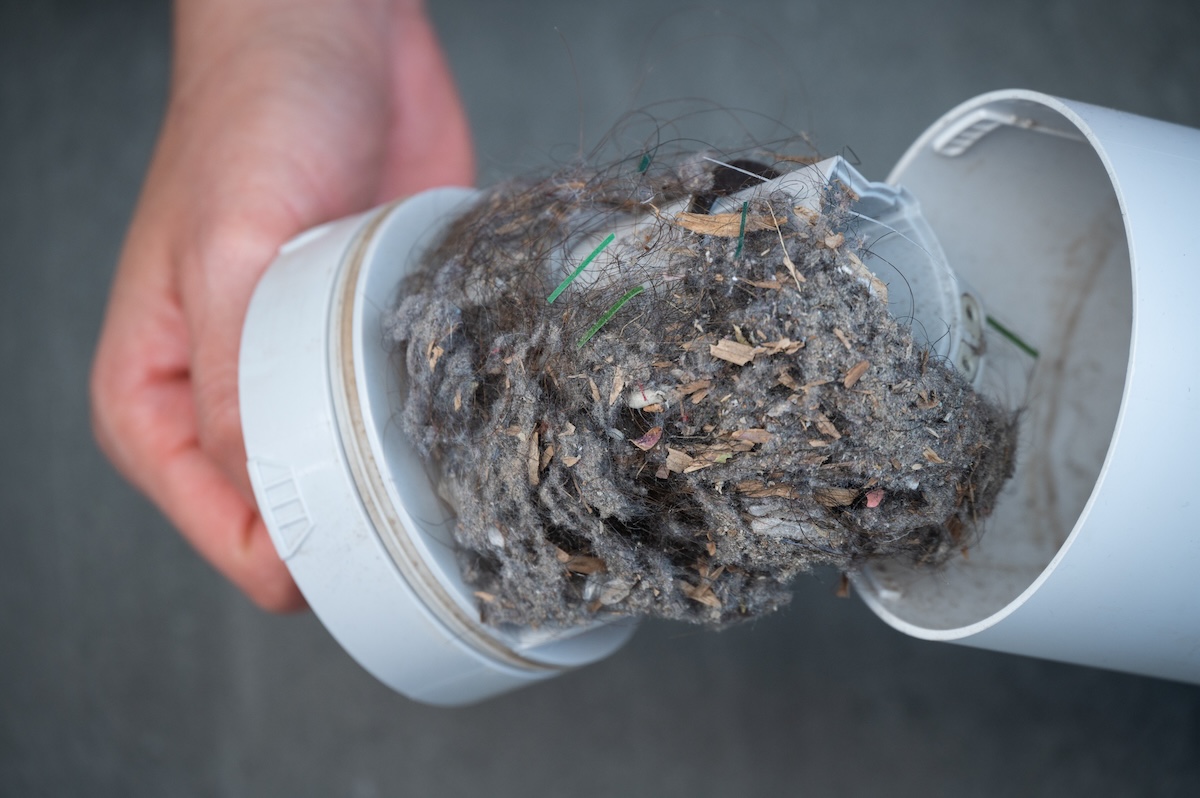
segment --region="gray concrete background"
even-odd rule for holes
[[[828,575],[802,581],[790,611],[719,635],[671,625],[647,625],[627,649],[602,664],[474,708],[450,711],[420,707],[388,691],[353,664],[311,616],[274,617],[260,613],[195,557],[152,508],[114,475],[91,443],[84,385],[107,285],[163,107],[168,51],[168,12],[163,2],[0,2],[0,524],[0,795],[430,795],[1200,795],[1200,688],[911,640],[884,627],[856,600],[837,600]],[[911,140],[947,108],[980,91],[1019,85],[1200,127],[1200,21],[1196,2],[756,2],[686,7],[657,2],[522,3],[446,0],[434,12],[474,124],[484,181],[572,156],[582,132],[590,148],[623,111],[685,95],[756,111],[811,134],[825,153],[852,146],[868,176],[882,177]],[[719,114],[677,130],[714,141],[737,141],[738,125]]]

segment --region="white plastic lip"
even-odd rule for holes
[[[475,193],[464,189],[441,189],[307,232],[285,245],[255,291],[245,324],[240,362],[240,397],[251,480],[268,532],[312,608],[334,637],[362,666],[390,687],[418,700],[441,705],[467,704],[608,656],[632,635],[633,624],[615,624],[556,638],[527,639],[486,629],[470,611],[473,599],[454,566],[452,553],[429,477],[394,429],[394,383],[381,327],[382,313],[392,304],[399,281],[444,226],[463,210]]]
[[[1119,211],[1129,266],[1129,351],[1112,353],[1123,365],[1119,404],[1098,474],[1069,533],[1041,570],[1012,601],[975,622],[944,626],[914,621],[901,596],[867,572],[855,577],[861,596],[881,618],[904,633],[924,639],[962,642],[977,646],[1194,682],[1200,679],[1200,591],[1195,590],[1195,574],[1200,565],[1200,536],[1188,500],[1169,498],[1147,512],[1149,472],[1176,475],[1196,472],[1191,452],[1200,438],[1196,417],[1200,375],[1194,358],[1181,360],[1171,352],[1178,342],[1195,340],[1198,324],[1178,285],[1194,267],[1200,236],[1196,231],[1193,187],[1200,178],[1200,132],[1025,90],[1005,90],[978,96],[949,112],[910,147],[888,179],[904,183],[919,172],[928,185],[911,185],[928,209],[930,185],[950,191],[945,176],[925,178],[931,158],[959,158],[1002,127],[1021,128],[1089,148],[1103,168]],[[1164,434],[1161,425],[1170,421],[1174,434]],[[959,598],[946,590],[945,602]]]

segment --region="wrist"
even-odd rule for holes
[[[172,89],[176,94],[184,90],[211,66],[226,63],[241,52],[295,46],[306,47],[337,44],[363,58],[379,55],[379,32],[389,30],[395,16],[425,15],[425,0],[175,0],[173,18],[173,52]]]

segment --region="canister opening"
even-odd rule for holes
[[[855,579],[866,600],[886,621],[910,634],[939,640],[967,636],[995,622],[1019,605],[1068,547],[1072,532],[1083,524],[1089,499],[1098,486],[1116,425],[1128,369],[1133,321],[1133,290],[1125,225],[1112,179],[1086,132],[1061,109],[1026,92],[988,94],[960,107],[939,121],[909,150],[888,179],[914,193],[956,273],[984,301],[987,368],[981,388],[1021,414],[1017,468],[975,546],[935,571],[896,562],[869,565]]]

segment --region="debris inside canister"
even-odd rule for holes
[[[399,417],[404,431],[437,472],[441,495],[456,511],[460,564],[489,624],[574,625],[617,616],[653,616],[716,624],[758,616],[787,602],[791,577],[818,564],[853,571],[871,558],[903,556],[935,567],[973,540],[1013,467],[1016,415],[989,402],[888,311],[888,287],[864,267],[863,243],[854,236],[851,192],[838,184],[816,186],[807,205],[784,193],[747,199],[734,212],[717,212],[713,202],[796,166],[782,159],[728,161],[703,152],[643,169],[644,156],[603,170],[576,167],[544,179],[507,182],[492,189],[450,228],[402,290],[388,327],[406,386]]]

